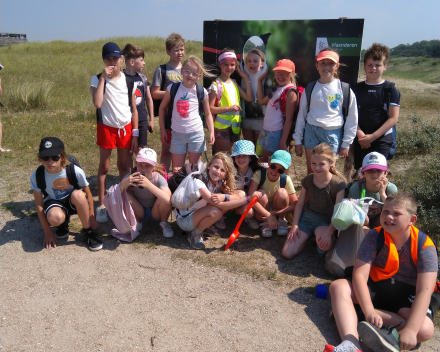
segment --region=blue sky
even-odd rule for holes
[[[25,33],[30,41],[49,41],[54,40],[85,41],[117,36],[158,36],[165,37],[173,31],[179,32],[188,40],[203,40],[203,21],[216,19],[237,20],[325,19],[332,19],[340,17],[365,18],[363,43],[362,47],[366,48],[375,41],[381,42],[391,47],[404,43],[411,43],[422,40],[440,39],[440,0],[425,0],[421,1],[399,0],[367,1],[363,0],[271,0],[234,1],[190,0],[142,0],[138,1],[110,0],[1,0],[0,5],[0,32]]]

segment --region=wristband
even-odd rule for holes
[[[248,204],[250,202],[249,197],[250,196],[246,196],[246,200]]]
[[[132,129],[132,136],[137,137],[139,137],[139,129]]]

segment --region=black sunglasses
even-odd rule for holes
[[[39,157],[44,161],[49,161],[49,159],[51,159],[55,162],[59,161],[61,157],[60,155],[56,156],[49,156]]]
[[[268,167],[270,167],[270,169],[274,170],[278,170],[276,171],[280,174],[283,174],[286,170],[282,168],[277,167],[275,164],[272,164]]]

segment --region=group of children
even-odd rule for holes
[[[95,232],[99,223],[109,221],[104,204],[106,175],[109,169],[111,152],[116,148],[121,192],[126,192],[140,229],[143,221],[159,222],[164,238],[174,237],[174,232],[167,219],[173,210],[171,201],[172,193],[167,182],[170,166],[174,175],[184,166],[187,156],[190,163],[197,164],[206,148],[204,126],[208,131],[208,145],[213,146],[213,155],[204,172],[194,178],[194,185],[201,198],[187,209],[174,209],[175,222],[187,235],[191,248],[205,249],[203,235],[217,234],[226,228],[224,214],[230,210],[242,215],[253,196],[259,199],[245,217],[248,227],[261,230],[261,237],[271,237],[274,231],[281,236],[288,236],[281,252],[285,258],[293,258],[301,251],[310,237],[316,237],[318,258],[322,258],[335,244],[338,234],[331,222],[334,207],[346,197],[347,181],[335,166],[338,157],[347,158],[350,146],[354,143],[356,176],[362,176],[348,189],[348,197],[357,199],[369,196],[385,203],[381,214],[364,222],[365,237],[359,249],[352,278],[336,280],[330,287],[334,315],[343,342],[337,347],[326,345],[325,351],[360,351],[359,339],[376,351],[394,351],[399,348],[393,338],[399,335],[391,328],[385,331],[383,327],[394,326],[400,331],[400,348],[407,349],[430,338],[433,333],[433,312],[429,313],[429,292],[434,288],[438,266],[434,243],[415,227],[417,205],[412,196],[397,192],[396,186],[387,180],[389,154],[393,141],[392,130],[398,119],[400,94],[394,86],[389,89],[382,77],[389,55],[389,49],[376,43],[365,54],[364,62],[366,81],[358,84],[353,91],[338,79],[339,55],[331,48],[324,49],[316,56],[316,67],[321,78],[307,87],[301,99],[296,82],[295,63],[286,59],[279,60],[274,68],[275,76],[272,90],[267,96],[262,85],[267,73],[264,54],[258,49],[251,50],[245,59],[246,70],[240,70],[234,50],[225,47],[218,59],[220,75],[207,90],[197,83],[202,76],[216,78],[198,57],[190,56],[182,63],[185,41],[180,35],[173,33],[167,38],[166,49],[171,61],[155,69],[151,90],[147,78],[141,72],[144,66],[144,51],[128,43],[122,51],[115,43],[104,44],[102,55],[106,68],[91,79],[90,92],[97,111],[97,142],[100,154],[97,182],[99,205],[94,212],[92,196],[84,173],[77,162],[66,154],[63,142],[53,136],[42,139],[38,157],[42,165],[31,177],[37,212],[45,233],[43,246],[55,247],[58,239],[68,237],[70,216],[77,213],[82,223],[84,237],[90,250],[100,250],[103,244]],[[296,155],[301,156],[305,147],[308,175],[301,181],[302,189],[298,200],[291,178],[286,173],[292,163],[289,148],[292,137]],[[159,164],[155,150],[147,147],[148,133],[154,130],[154,116],[159,116],[162,149]],[[236,70],[243,82],[239,86],[231,77]],[[255,153],[257,142],[264,148],[260,159]],[[137,156],[134,173],[132,153]],[[266,108],[255,110],[255,103]],[[57,227],[55,235],[49,226]],[[243,126],[243,140],[239,136]]]

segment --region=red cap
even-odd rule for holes
[[[295,65],[291,60],[285,59],[283,59],[278,61],[273,69],[273,71],[280,71],[291,72],[295,72]]]

